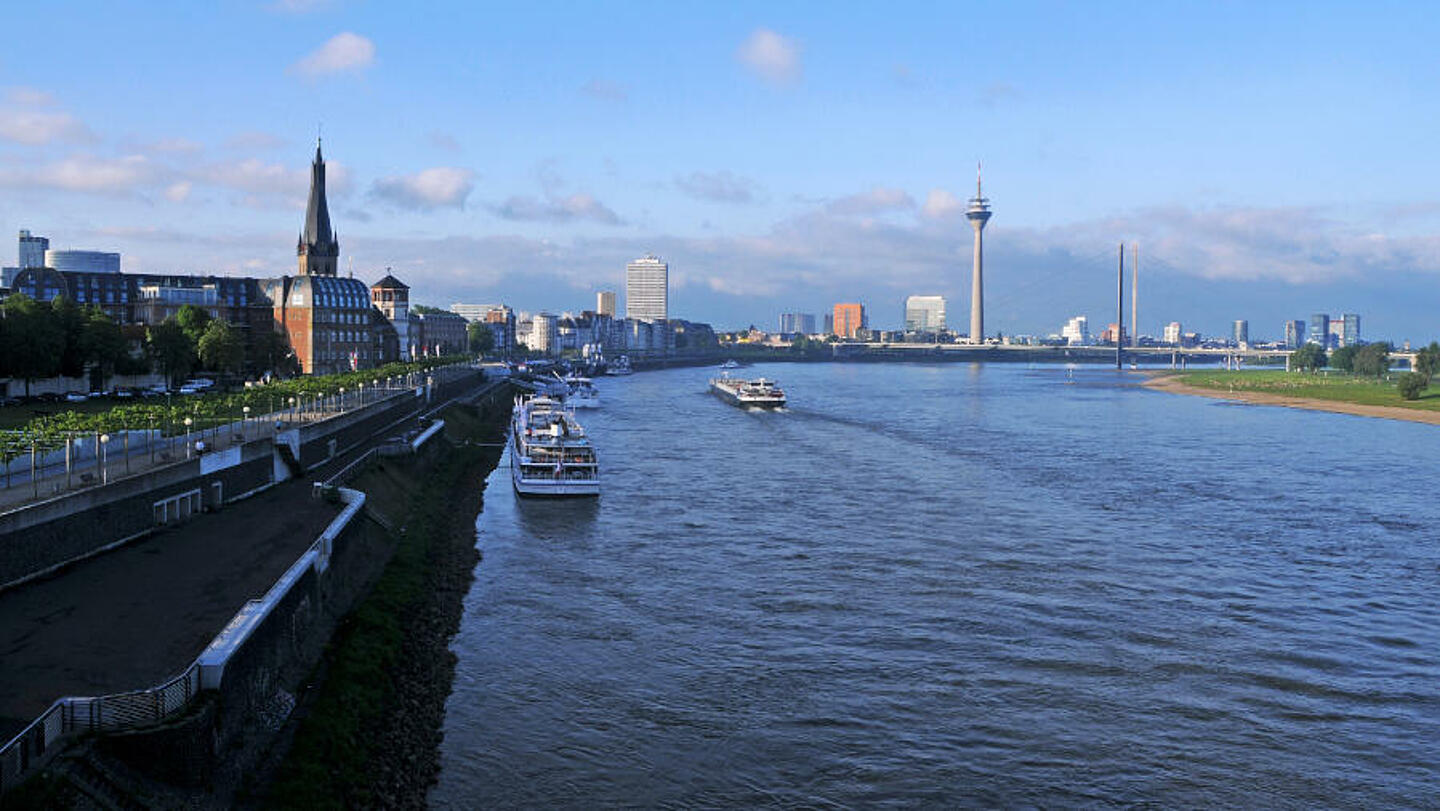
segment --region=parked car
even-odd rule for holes
[[[72,403],[84,402],[89,399],[88,395],[78,392],[69,392],[64,397],[64,401]]]
[[[198,393],[199,389],[191,385],[183,385],[178,391],[179,394],[184,395],[192,395]]]

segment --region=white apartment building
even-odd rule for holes
[[[616,316],[617,295],[615,291],[599,291],[597,294],[597,303],[596,312],[601,315],[612,317]]]
[[[1086,316],[1081,315],[1072,318],[1062,327],[1061,335],[1069,345],[1087,345],[1091,343],[1091,338],[1088,328],[1088,320]]]
[[[1172,345],[1177,345],[1181,343],[1182,334],[1182,326],[1180,322],[1171,322],[1164,327],[1163,334],[1163,342]]]
[[[668,264],[651,254],[628,263],[626,270],[626,285],[625,318],[636,319],[662,322],[668,320]]]

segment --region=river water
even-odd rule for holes
[[[744,369],[779,379],[791,398],[785,413],[749,413],[705,393],[713,369],[675,369],[600,380],[604,408],[578,414],[599,448],[604,492],[598,502],[521,502],[512,493],[505,461],[489,479],[476,535],[483,554],[453,648],[459,659],[444,729],[441,776],[429,799],[440,808],[543,806],[798,806],[1078,804],[1432,806],[1440,802],[1440,514],[1432,426],[1215,401],[1143,390],[1132,372],[1009,365],[791,364]]]

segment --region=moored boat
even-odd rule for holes
[[[598,408],[601,403],[598,389],[594,385],[590,378],[572,375],[563,379],[568,389],[564,397],[565,405],[574,408]]]
[[[785,393],[776,382],[765,378],[750,380],[731,378],[726,374],[710,380],[710,390],[723,400],[742,407],[773,408],[785,407],[787,401]]]
[[[522,496],[582,497],[599,496],[598,464],[594,448],[582,427],[558,400],[544,395],[528,395],[517,398],[512,415],[512,438],[510,450],[510,462],[514,489]]]

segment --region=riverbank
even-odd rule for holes
[[[1440,425],[1440,412],[1434,397],[1416,401],[1417,405],[1390,405],[1372,402],[1360,402],[1336,398],[1292,395],[1251,388],[1229,386],[1222,388],[1200,385],[1190,382],[1185,375],[1166,371],[1154,373],[1143,385],[1153,390],[1261,405],[1268,405]],[[1208,373],[1216,386],[1224,383],[1215,373]],[[1237,372],[1230,375],[1243,375],[1256,373]],[[1308,391],[1297,386],[1297,391]],[[1334,392],[1343,397],[1343,391]]]
[[[412,479],[396,466],[384,466],[365,475],[387,479],[383,489],[396,492],[390,515],[404,520],[394,526],[399,542],[395,555],[371,594],[347,619],[316,675],[324,679],[299,706],[293,726],[293,743],[270,784],[252,794],[263,806],[283,808],[348,807],[421,807],[438,770],[437,746],[456,661],[448,644],[459,625],[463,602],[480,555],[474,544],[474,519],[482,507],[483,481],[499,460],[504,429],[503,403],[492,403],[473,409],[454,407],[445,412],[447,444],[438,463],[425,477]]]

